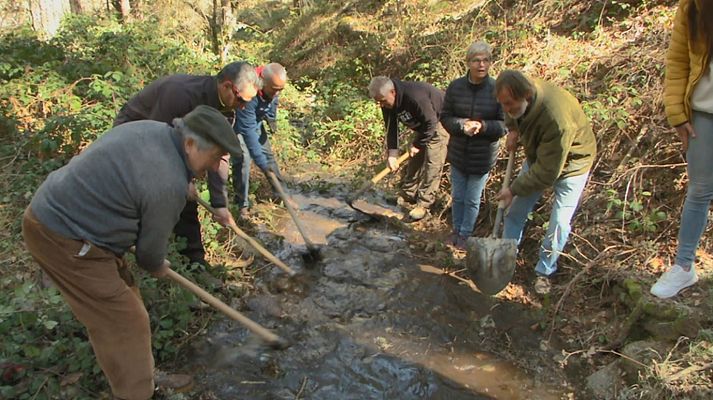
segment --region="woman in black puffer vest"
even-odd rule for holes
[[[469,69],[467,74],[451,82],[446,92],[441,118],[442,125],[450,134],[447,157],[451,165],[452,207],[453,233],[451,239],[454,245],[461,249],[465,249],[465,240],[472,234],[479,210],[481,196],[490,171],[496,160],[500,139],[506,132],[504,124],[504,113],[494,94],[495,80],[488,75],[492,60],[492,48],[484,41],[476,41],[470,45],[467,52],[466,61]]]

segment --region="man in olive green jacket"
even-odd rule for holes
[[[509,130],[505,147],[511,151],[515,149],[518,142],[523,144],[526,157],[519,175],[508,188],[502,188],[497,200],[505,200],[506,206],[511,204],[504,223],[503,238],[520,240],[527,217],[546,188],[552,187],[555,195],[547,231],[540,248],[539,257],[535,270],[538,275],[549,276],[556,271],[558,258],[567,241],[571,229],[570,224],[593,164],[596,153],[596,141],[589,122],[576,98],[567,91],[544,81],[528,78],[519,71],[507,70],[501,73],[496,81],[496,96],[506,114],[505,123]]]

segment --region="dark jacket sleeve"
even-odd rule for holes
[[[398,120],[394,111],[388,109],[382,108],[382,113],[386,129],[386,140],[388,150],[393,150],[398,149]]]
[[[151,112],[147,119],[159,121],[172,124],[174,118],[181,118],[194,109],[196,105],[192,102],[191,97],[186,94],[183,88],[176,84],[164,85],[162,90],[158,91],[158,95],[155,101],[155,106],[151,108]]]
[[[227,207],[227,197],[226,184],[229,172],[229,162],[226,158],[222,158],[220,163],[219,170],[217,171],[208,170],[207,175],[208,188],[210,195],[210,203],[215,208],[222,208]]]
[[[414,139],[413,146],[421,150],[425,149],[428,142],[435,136],[437,127],[439,122],[438,114],[431,103],[429,98],[419,96],[416,109],[416,117],[423,121],[417,132],[416,138]]]
[[[505,117],[501,106],[498,103],[497,108],[497,113],[494,119],[485,120],[481,121],[485,124],[485,131],[479,133],[478,135],[486,138],[491,141],[496,141],[506,134],[507,130],[506,131],[504,119]]]
[[[451,135],[465,135],[463,128],[463,125],[466,119],[455,116],[454,105],[455,100],[454,95],[455,88],[453,82],[446,91],[441,117],[441,122],[445,130]]]

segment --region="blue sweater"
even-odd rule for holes
[[[279,96],[269,99],[263,97],[262,93],[258,93],[250,102],[246,104],[245,108],[236,110],[236,116],[234,126],[234,130],[237,134],[242,135],[250,155],[257,166],[262,169],[267,167],[267,159],[262,151],[262,145],[259,140],[261,136],[264,122],[264,118],[273,122],[276,118]]]

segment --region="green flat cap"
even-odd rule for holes
[[[197,134],[216,144],[226,151],[232,156],[240,156],[242,153],[238,139],[232,128],[224,115],[214,108],[206,105],[200,105],[183,117],[185,125]]]

